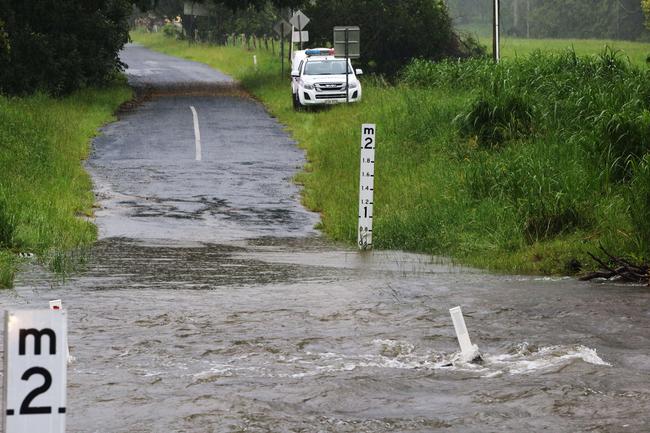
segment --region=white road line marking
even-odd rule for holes
[[[193,115],[193,119],[195,138],[196,154],[195,158],[198,162],[202,160],[201,140],[198,117],[197,112],[194,106],[190,106]]]

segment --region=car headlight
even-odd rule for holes
[[[312,84],[306,83],[303,82],[303,85],[304,89],[311,90],[314,88]]]
[[[356,81],[354,82],[350,82],[349,84],[349,88],[352,89],[356,89],[358,87],[358,83]]]

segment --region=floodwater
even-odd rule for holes
[[[305,157],[256,101],[236,96],[172,96],[152,99],[105,129],[89,162],[101,207],[96,214],[101,235],[84,268],[62,283],[35,264],[27,264],[14,290],[0,292],[2,307],[47,307],[47,300],[61,298],[68,312],[71,361],[68,374],[68,432],[76,432],[527,432],[650,432],[650,292],[646,287],[580,282],[567,278],[543,278],[493,275],[453,265],[444,259],[395,251],[361,252],[329,242],[313,229],[319,218],[300,206],[299,190],[291,181]],[[458,347],[448,309],[461,305],[471,337],[483,354],[483,364],[466,364],[456,358]],[[137,59],[146,59],[149,76],[166,74],[167,63],[182,69],[184,63],[131,46],[125,54],[140,80],[145,74]],[[190,104],[197,110],[202,130],[203,159],[196,161]]]

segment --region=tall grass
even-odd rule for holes
[[[616,51],[603,51],[600,56],[580,56],[574,51],[558,53],[538,52],[497,65],[485,60],[434,62],[416,61],[406,68],[396,86],[388,86],[381,78],[363,77],[364,100],[358,104],[295,113],[292,109],[288,77],[279,78],[279,61],[269,53],[258,51],[259,68],[254,71],[251,52],[231,47],[213,47],[166,40],[157,35],[135,35],[135,39],[166,53],[204,62],[235,76],[285,125],[307,153],[308,163],[296,180],[304,185],[303,198],[306,205],[322,214],[322,229],[335,240],[356,241],[359,125],[366,122],[377,123],[377,154],[374,240],[379,248],[398,248],[452,256],[468,264],[513,272],[556,273],[575,272],[575,262],[590,266],[586,252],[603,242],[614,251],[650,257],[640,232],[645,206],[637,206],[639,216],[632,216],[632,204],[645,200],[637,193],[647,173],[647,161],[642,159],[647,143],[648,73],[632,65]]]
[[[530,56],[495,65],[485,60],[433,64],[425,61],[414,61],[403,73],[403,81],[424,90],[430,87],[471,90],[476,95],[473,102],[455,118],[460,135],[478,148],[472,155],[479,163],[467,165],[467,189],[478,201],[496,197],[512,206],[527,241],[535,242],[578,230],[595,230],[599,223],[594,214],[594,205],[606,206],[619,193],[629,198],[620,210],[619,232],[630,225],[625,221],[635,213],[627,213],[626,209],[645,209],[638,197],[643,194],[640,178],[644,176],[644,165],[640,162],[650,149],[650,72],[635,67],[618,52],[606,48],[598,57],[579,57],[573,49],[558,53],[533,52]],[[635,217],[637,229],[642,217]],[[648,254],[647,246],[638,253]],[[629,233],[634,238],[642,233]]]
[[[68,251],[90,244],[96,237],[96,227],[84,218],[92,215],[93,197],[91,180],[83,168],[83,160],[88,156],[90,139],[96,134],[99,126],[113,119],[113,114],[121,103],[131,98],[131,92],[125,84],[116,84],[110,88],[82,90],[60,100],[40,94],[23,98],[0,97],[0,189],[0,286],[10,286],[17,262],[15,255],[21,252],[35,253],[39,259],[60,271],[67,266]]]

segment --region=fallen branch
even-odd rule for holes
[[[638,283],[644,283],[650,285],[650,267],[646,264],[639,265],[633,263],[629,260],[612,255],[600,244],[600,249],[607,258],[607,262],[591,253],[587,253],[602,269],[587,274],[578,279],[582,281],[589,281],[595,279],[606,279],[619,278],[629,282]]]

